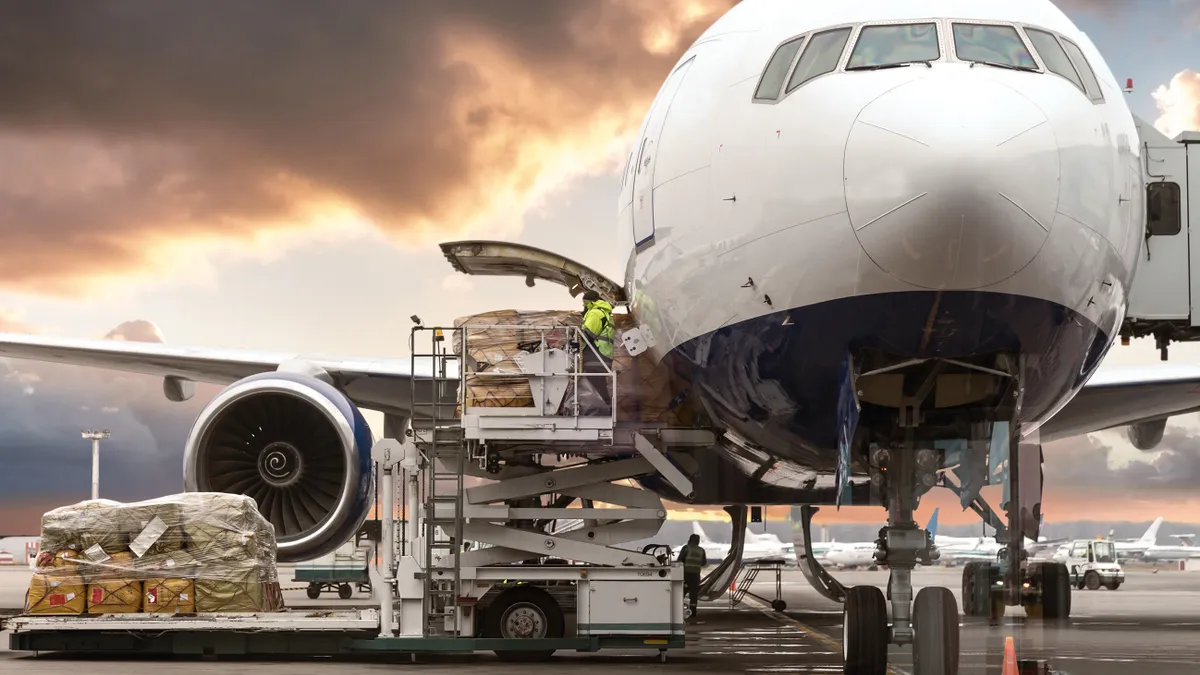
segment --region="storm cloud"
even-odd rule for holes
[[[633,132],[656,89],[684,48],[736,0],[676,0],[648,3],[637,0],[418,1],[364,0],[341,2],[135,0],[0,2],[0,157],[0,286],[68,293],[86,276],[154,265],[156,242],[248,236],[255,231],[309,224],[331,214],[357,214],[403,240],[435,228],[442,235],[459,232],[481,217],[515,212],[574,172],[587,172],[608,157],[612,140]]]
[[[1084,490],[1104,492],[1111,488],[1118,489],[1125,495],[1145,498],[1178,495],[1193,496],[1200,481],[1200,435],[1191,433],[1186,428],[1168,424],[1163,439],[1156,450],[1144,453],[1128,463],[1111,462],[1115,447],[1105,442],[1113,439],[1111,434],[1095,434],[1068,439],[1045,445],[1044,450],[1044,472],[1049,489]]]

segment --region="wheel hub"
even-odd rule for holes
[[[521,604],[512,608],[505,617],[504,628],[505,637],[520,638],[540,638],[546,635],[546,624],[545,619],[537,609],[530,605]]]

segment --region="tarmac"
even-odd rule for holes
[[[1019,659],[1045,659],[1056,673],[1079,675],[1153,674],[1166,675],[1200,673],[1200,573],[1127,569],[1127,583],[1117,591],[1074,591],[1072,620],[1062,627],[1026,619],[1021,608],[1010,608],[1002,623],[990,626],[985,620],[963,619],[961,631],[961,675],[1000,674],[1005,637],[1014,636]],[[418,662],[423,670],[457,675],[551,673],[567,667],[574,673],[611,675],[612,669],[670,675],[698,672],[770,675],[797,673],[841,673],[841,608],[817,595],[795,568],[783,572],[781,590],[788,609],[778,614],[752,596],[731,609],[728,597],[701,605],[697,622],[689,625],[687,648],[670,652],[666,663],[660,663],[655,652],[558,653],[548,664],[504,664],[490,654],[459,657],[422,657]],[[191,674],[239,672],[272,673],[369,673],[409,664],[408,658],[232,659],[130,659],[51,654],[36,655],[7,651],[8,635],[0,632],[0,673],[86,671],[100,675]],[[0,568],[0,615],[19,613],[29,576],[27,568]],[[914,586],[945,585],[959,595],[961,569],[921,568],[914,573]],[[369,598],[357,592],[351,600],[326,599],[310,600],[298,589],[284,593],[289,607],[369,605]],[[834,572],[843,583],[886,585],[887,572]],[[912,675],[910,649],[892,648],[892,673]],[[750,590],[768,601],[774,599],[774,581],[764,571]],[[290,570],[281,567],[280,577],[285,587],[300,587],[290,582]]]

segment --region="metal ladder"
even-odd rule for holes
[[[750,591],[760,571],[767,571],[775,575],[775,602],[782,601],[781,575],[783,568],[783,564],[751,564],[744,567],[740,579],[736,581],[733,589],[729,595],[729,604],[731,608],[742,602],[746,594],[765,603],[772,604],[768,599]]]
[[[413,329],[412,350],[412,410],[411,425],[414,442],[424,455],[425,486],[423,539],[424,543],[425,591],[423,600],[424,630],[426,636],[458,636],[461,631],[457,608],[461,592],[461,574],[459,560],[463,542],[449,536],[448,531],[462,532],[463,518],[464,467],[467,459],[463,430],[455,411],[462,401],[461,382],[461,355],[448,348],[445,333],[459,332],[459,338],[465,340],[465,332],[417,326]],[[449,556],[452,563],[446,566],[439,566],[438,561]],[[457,369],[459,374],[451,376],[452,369]]]

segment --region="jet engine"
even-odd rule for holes
[[[226,388],[203,409],[193,427],[185,445],[184,474],[186,490],[242,494],[254,498],[262,515],[274,525],[278,545],[277,558],[281,563],[308,560],[329,554],[352,537],[362,525],[372,504],[371,431],[356,406],[337,388],[312,376],[272,371],[247,377]]]
[[[1167,418],[1131,424],[1126,429],[1127,436],[1132,444],[1141,451],[1148,451],[1155,449],[1162,440],[1164,435]]]

